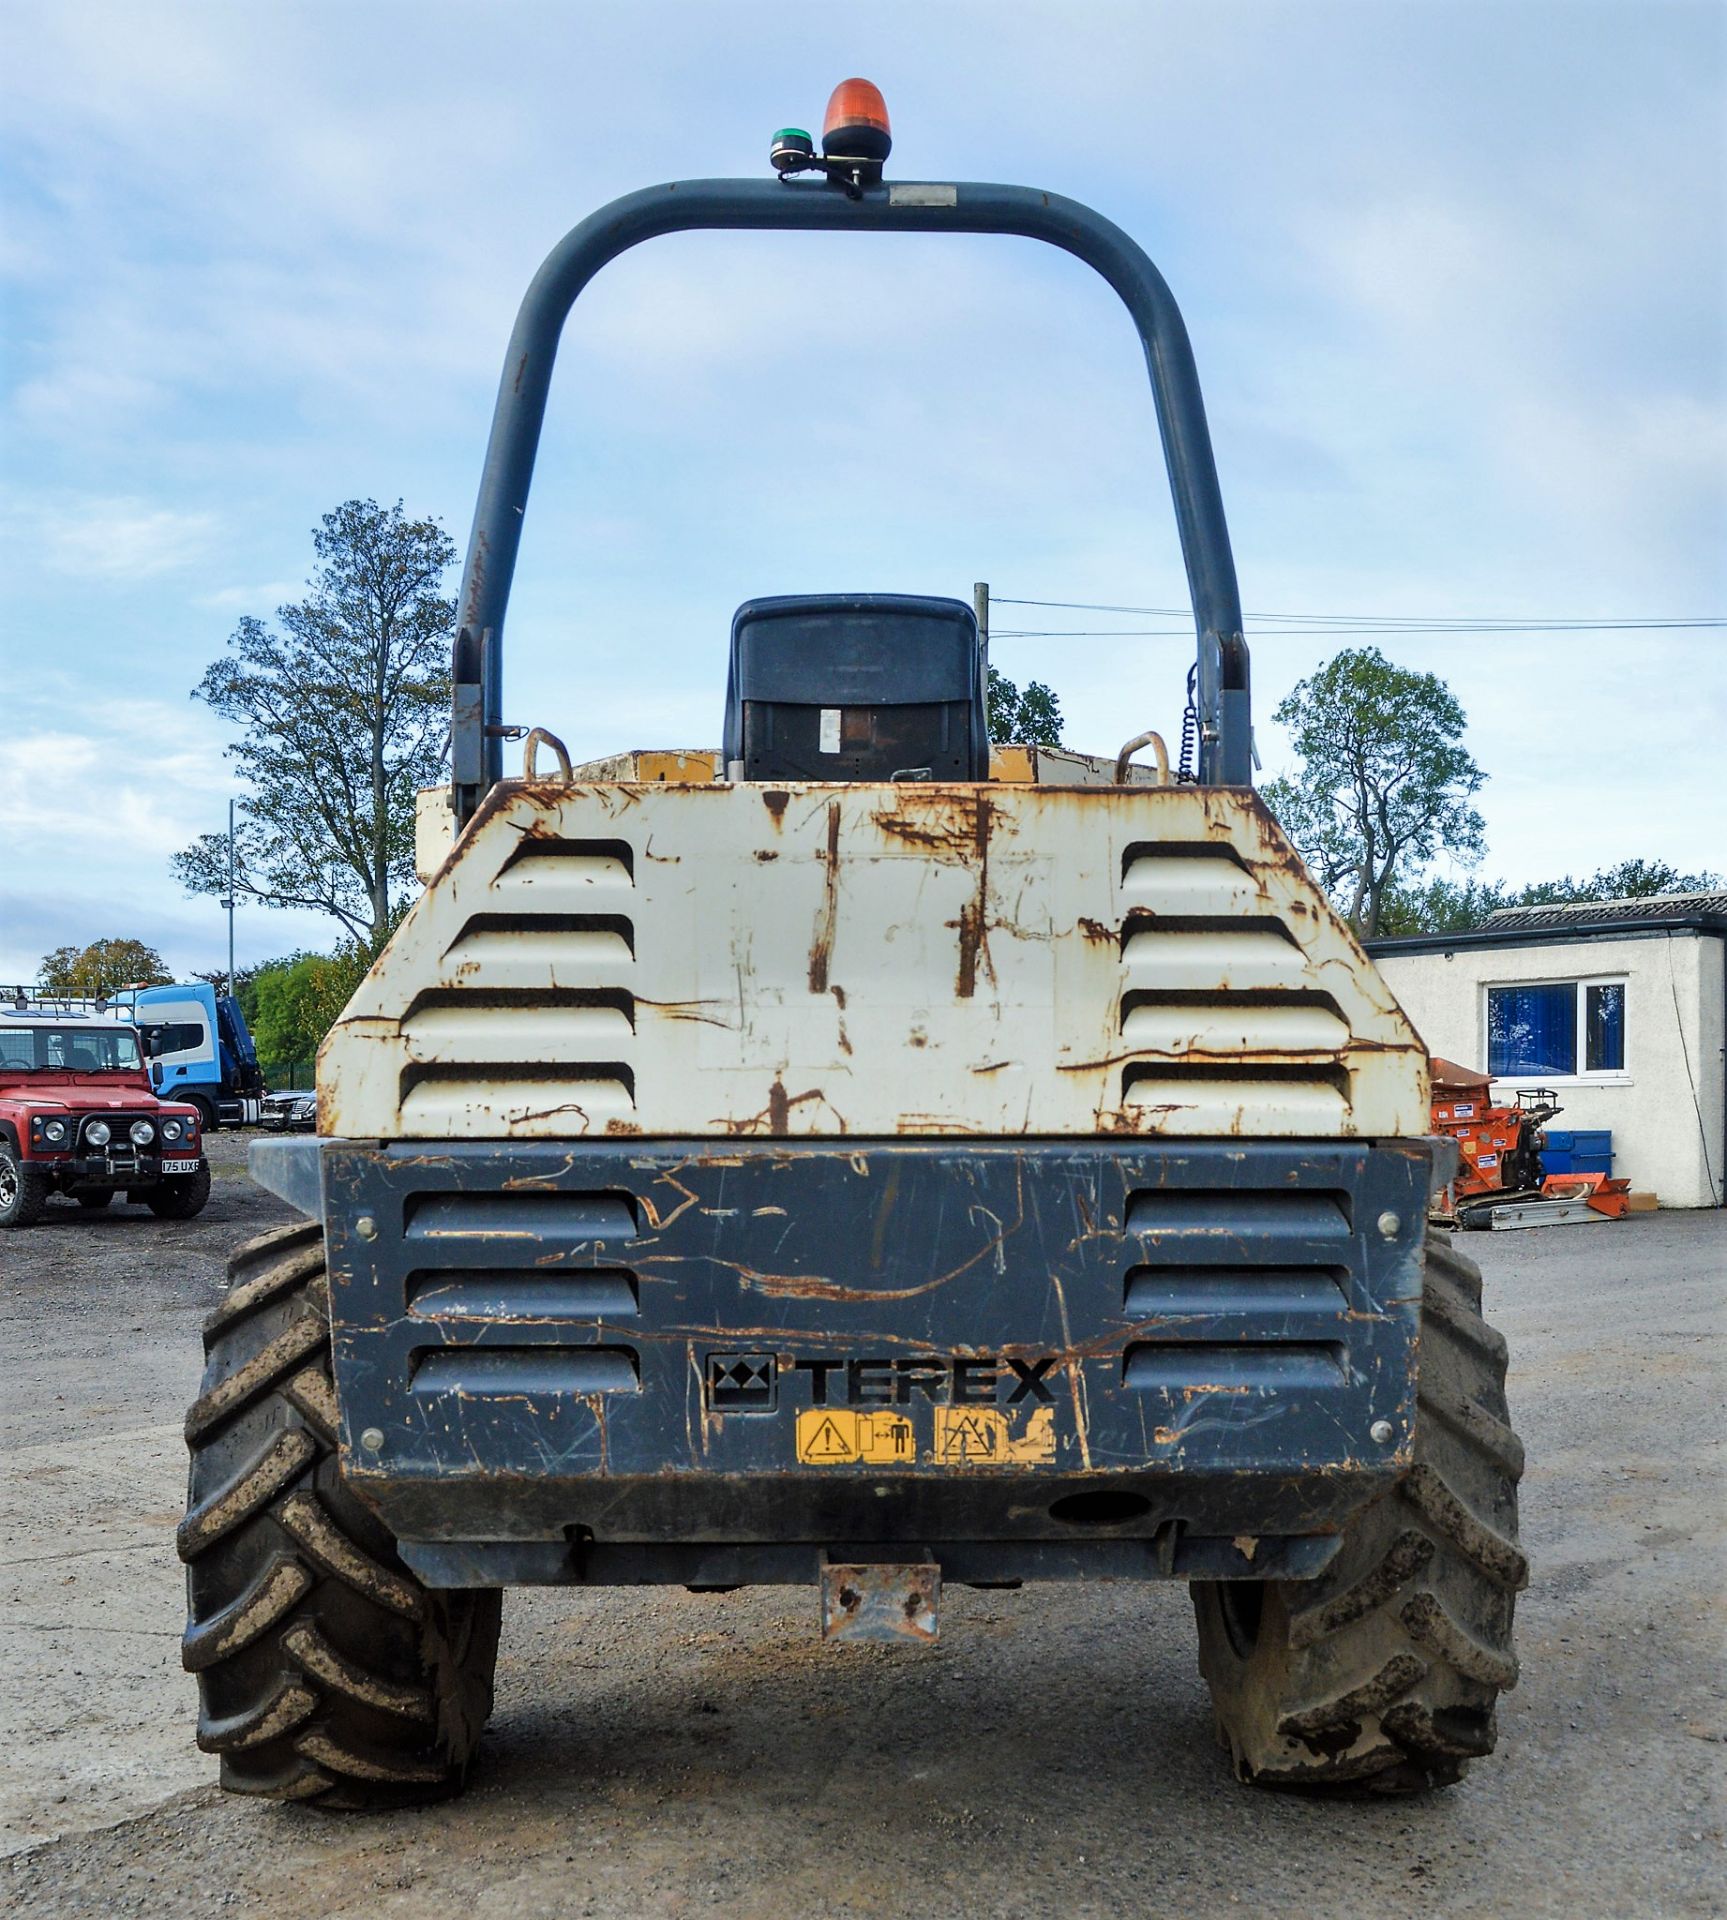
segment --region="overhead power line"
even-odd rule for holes
[[[1603,623],[1592,627],[1561,623],[1521,626],[1503,626],[1464,624],[1428,627],[1398,626],[1353,626],[1341,623],[1295,627],[1258,625],[1248,616],[1244,627],[1249,638],[1349,636],[1360,637],[1388,636],[1499,635],[1586,632],[1632,632],[1717,629],[1727,625],[1727,621]],[[1193,627],[1146,629],[1118,628],[1094,629],[1014,629],[991,626],[991,639],[1073,637],[1119,638],[1134,637],[1192,637]]]
[[[1313,637],[1327,632],[1363,636],[1689,631],[1727,628],[1727,617],[1717,616],[1626,619],[1499,616],[1389,616],[1353,614],[1267,613],[1244,615],[1244,625],[1254,637]],[[1168,628],[1018,629],[992,627],[992,639],[1187,637],[1191,625]],[[1099,603],[1082,603],[992,595],[990,604],[1191,620],[1186,608]]]
[[[1538,625],[1571,630],[1600,627],[1702,627],[1727,625],[1727,616],[1682,617],[1678,616],[1647,617],[1633,621],[1595,616],[1575,618],[1548,616],[1373,615],[1326,613],[1263,613],[1245,615],[1247,619],[1322,623],[1326,624],[1367,623],[1377,626],[1418,627],[1429,625],[1482,627]],[[991,594],[991,604],[1031,606],[1056,609],[1161,616],[1187,616],[1189,608],[1177,606],[1123,605],[1027,599]]]

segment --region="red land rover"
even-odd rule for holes
[[[117,1193],[165,1218],[184,1219],[200,1213],[209,1196],[210,1178],[194,1106],[160,1101],[151,1090],[135,1028],[112,1018],[35,1007],[0,1009],[0,1228],[28,1226],[39,1219],[51,1195],[62,1192],[90,1210],[108,1206]]]

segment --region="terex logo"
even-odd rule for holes
[[[809,1375],[811,1405],[908,1405],[915,1396],[937,1404],[968,1405],[1018,1404],[1026,1401],[1050,1403],[1053,1397],[1046,1380],[1059,1363],[1056,1356],[1027,1359],[980,1356],[859,1359],[793,1358],[789,1371]]]

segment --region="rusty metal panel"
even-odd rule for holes
[[[623,1141],[388,1145],[330,1141],[321,1150],[344,1470],[402,1538],[587,1538],[599,1543],[1017,1541],[1151,1535],[1173,1521],[1215,1538],[1322,1533],[1407,1465],[1429,1160],[1426,1143]]]
[[[446,786],[418,789],[415,798],[415,873],[422,885],[430,883],[453,849],[456,836],[456,824],[450,787]]]
[[[629,782],[645,784],[709,784],[719,777],[721,755],[718,749],[685,750],[639,749],[629,750],[576,766],[573,778],[583,782]]]
[[[820,1572],[822,1639],[833,1642],[931,1646],[938,1639],[941,1571],[932,1560],[902,1564],[873,1563],[837,1565],[823,1561]]]
[[[826,1550],[806,1540],[763,1543],[602,1542],[580,1535],[555,1539],[502,1539],[479,1537],[399,1540],[402,1558],[427,1585],[442,1588],[520,1585],[680,1585],[707,1592],[745,1585],[808,1585],[818,1582]],[[1316,1578],[1335,1558],[1342,1544],[1340,1534],[1212,1536],[1166,1526],[1157,1537],[1083,1536],[1061,1541],[931,1540],[925,1547],[946,1583],[994,1586],[1060,1580],[1284,1580]]]
[[[476,817],[339,1021],[320,1058],[320,1132],[383,1139],[735,1136],[1096,1135],[1274,1138],[1412,1137],[1427,1129],[1425,1054],[1394,999],[1251,791],[1172,787],[670,784],[505,785]]]

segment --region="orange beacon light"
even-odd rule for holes
[[[889,119],[882,93],[871,81],[853,77],[840,82],[831,95],[823,124],[822,149],[824,158],[866,161],[878,167],[889,157],[892,141]]]

